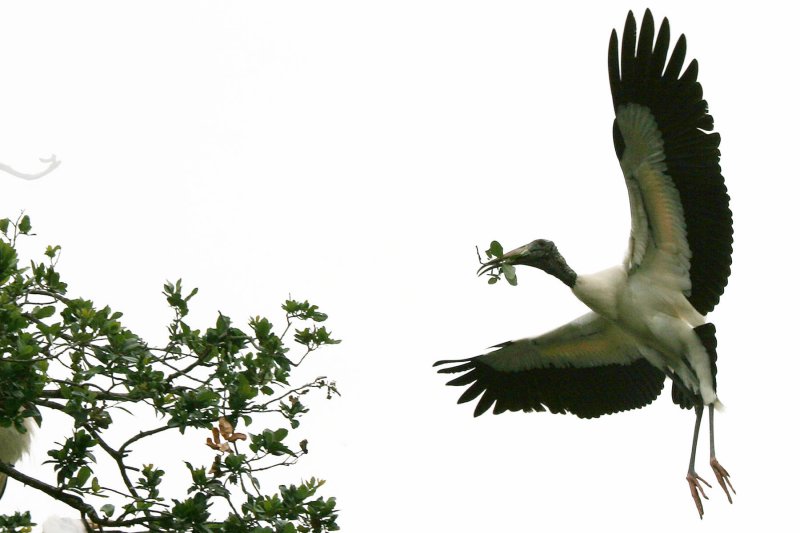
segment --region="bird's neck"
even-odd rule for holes
[[[620,266],[616,266],[609,269],[592,274],[578,276],[572,289],[576,297],[597,313],[611,320],[616,320],[618,316],[618,295],[627,279],[626,271]]]
[[[546,259],[548,260],[538,266],[544,271],[560,280],[570,288],[574,287],[578,276],[572,268],[567,263],[561,254],[557,252],[555,252]]]

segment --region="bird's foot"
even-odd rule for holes
[[[704,512],[702,502],[700,495],[707,500],[709,500],[705,493],[703,487],[700,483],[701,482],[710,488],[712,486],[693,471],[691,471],[687,474],[686,479],[689,484],[691,494],[695,503],[701,519],[703,518]]]
[[[732,498],[729,489],[735,494],[737,494],[730,480],[730,476],[726,469],[712,456],[710,463],[712,469],[715,475],[717,480],[725,492],[729,502],[732,503]]]

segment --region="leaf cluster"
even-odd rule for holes
[[[320,532],[337,530],[335,498],[314,497],[324,481],[313,479],[284,488],[271,495],[262,491],[260,477],[269,469],[293,464],[308,452],[307,441],[291,438],[309,408],[300,398],[319,390],[328,398],[338,394],[335,382],[323,377],[293,385],[292,372],[313,352],[338,342],[322,324],[328,318],[316,305],[291,299],[283,303],[284,322],[280,328],[262,316],[252,317],[246,327],[240,328],[221,312],[212,326],[195,329],[188,320],[190,300],[198,294],[197,289],[185,290],[181,280],[163,285],[163,294],[174,315],[167,327],[168,340],[164,346],[152,346],[123,325],[121,313],[86,299],[69,296],[57,268],[61,247],[47,246],[43,261],[21,266],[16,246],[18,236],[31,234],[30,218],[25,214],[16,220],[0,219],[0,354],[0,425],[24,432],[27,417],[40,423],[43,412],[56,411],[72,419],[72,433],[47,453],[54,472],[53,479],[36,480],[1,462],[0,470],[78,509],[83,517],[100,528],[114,528],[118,531],[209,531]],[[128,454],[143,440],[164,432],[184,433],[189,429],[205,429],[211,437],[195,444],[211,448],[207,466],[186,465],[193,479],[183,499],[161,493],[165,469],[156,464],[134,465]],[[0,523],[13,531],[25,531],[30,515],[0,516]],[[120,439],[117,418],[134,413],[138,424]],[[96,471],[98,454],[108,456],[117,466],[116,471]],[[253,427],[252,433],[237,431],[236,427]]]
[[[29,511],[25,511],[24,513],[16,512],[12,515],[4,515],[0,516],[0,531],[11,533],[29,533],[33,531],[33,526],[37,525],[33,521]]]
[[[491,286],[500,280],[502,275],[510,285],[517,286],[517,278],[515,268],[513,265],[502,263],[485,270],[488,277],[488,282]],[[489,248],[484,251],[486,258],[486,262],[483,261],[479,252],[478,255],[479,263],[484,267],[488,262],[502,257],[504,253],[502,245],[496,240],[491,242]]]

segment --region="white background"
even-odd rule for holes
[[[0,160],[26,172],[39,170],[38,157],[56,153],[64,164],[52,175],[32,183],[0,175],[0,216],[14,217],[24,208],[39,235],[31,250],[63,245],[60,267],[72,293],[124,312],[129,327],[154,343],[163,340],[169,312],[159,291],[167,278],[201,288],[190,318],[196,328],[208,327],[220,309],[241,323],[254,314],[280,318],[279,304],[290,294],[320,305],[341,345],[323,351],[310,362],[308,374],[335,377],[344,396],[328,402],[318,397],[296,438],[309,438],[311,452],[301,465],[275,473],[263,482],[274,485],[316,475],[329,480],[323,492],[338,498],[344,532],[602,530],[672,532],[701,526],[684,479],[694,416],[673,406],[667,393],[647,409],[589,421],[561,415],[509,413],[472,419],[472,406],[455,405],[460,394],[430,368],[434,360],[471,356],[498,342],[546,331],[585,311],[560,282],[533,269],[519,269],[520,286],[490,286],[476,276],[475,246],[499,239],[508,249],[536,238],[552,238],[577,272],[600,270],[622,259],[629,225],[627,198],[612,146],[606,54],[610,30],[622,28],[628,8],[641,20],[645,5],[639,2],[303,2],[28,2],[0,5]],[[674,39],[685,33],[722,140],[722,163],[735,220],[734,272],[719,307],[710,318],[719,328],[719,393],[728,410],[717,419],[717,450],[739,493],[731,507],[716,484],[707,503],[703,531],[786,531],[796,527],[797,427],[796,261],[797,142],[798,104],[796,13],[787,3],[651,2],[657,22],[669,15]],[[204,435],[174,435],[136,455],[140,463],[155,462],[184,476],[182,461],[211,462]],[[74,514],[12,481],[0,505],[1,513],[29,507],[40,522],[51,513]],[[24,471],[48,475],[45,450],[69,429],[63,418],[48,412]],[[704,430],[698,462],[700,474],[711,480]]]

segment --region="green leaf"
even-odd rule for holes
[[[501,257],[503,254],[503,247],[499,242],[495,240],[490,243],[489,251],[487,249],[487,256],[494,257]]]
[[[0,241],[0,284],[4,284],[6,280],[12,276],[17,267],[18,261],[18,257],[15,249],[5,242]]]
[[[488,283],[491,285],[496,284],[499,278],[495,277],[491,277],[488,279]]]
[[[501,269],[505,278],[506,278],[507,282],[513,286],[517,286],[517,279],[514,265],[502,264]]]
[[[29,215],[24,215],[20,221],[18,225],[18,229],[21,234],[28,234],[32,227],[31,224]]]
[[[113,504],[106,504],[101,507],[100,506],[100,511],[106,515],[106,516],[110,516],[114,514],[115,508]]]
[[[48,245],[45,254],[48,258],[54,259],[58,251],[60,251],[61,247],[60,245],[56,245],[55,247]]]
[[[230,324],[230,319],[226,316],[219,313],[216,323],[216,327],[217,333],[221,335],[228,331]]]
[[[40,319],[48,318],[54,314],[56,310],[54,306],[37,307],[38,306],[33,310],[32,314],[35,318]]]
[[[88,480],[92,473],[91,469],[87,466],[82,466],[79,470],[76,479],[77,486],[82,487]]]
[[[0,230],[3,234],[7,234],[7,231],[10,223],[10,219],[6,218],[2,218],[4,219],[0,219]]]

